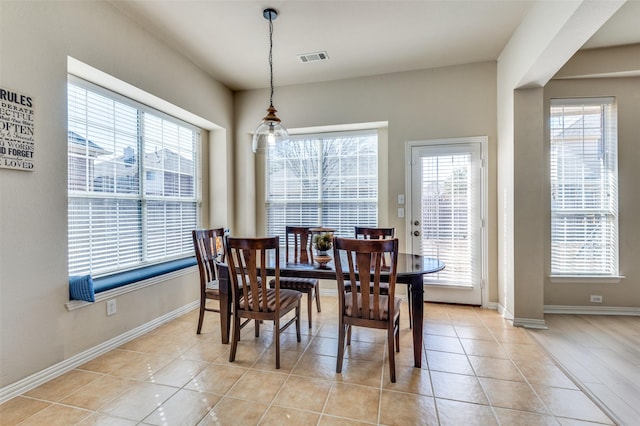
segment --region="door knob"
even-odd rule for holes
[[[420,236],[420,231],[417,231],[417,230],[413,232],[413,235],[416,236]]]
[[[415,220],[413,224],[416,226],[419,226],[420,224],[420,223],[417,219],[416,222]]]

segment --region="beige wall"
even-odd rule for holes
[[[590,294],[603,295],[603,306],[616,307],[640,307],[640,228],[638,220],[640,216],[640,192],[637,187],[640,182],[640,168],[637,163],[640,158],[640,77],[634,78],[616,78],[553,80],[546,85],[544,92],[546,111],[551,98],[614,96],[618,107],[618,164],[619,186],[618,190],[619,210],[619,257],[620,273],[625,277],[620,283],[586,282],[569,283],[565,282],[551,282],[549,278],[550,247],[548,233],[550,226],[549,203],[550,197],[549,180],[545,178],[545,206],[538,212],[545,217],[545,227],[547,234],[545,250],[546,260],[544,291],[544,304],[560,306],[601,306],[590,303]],[[627,54],[640,60],[640,45],[627,48]],[[548,156],[548,134],[544,146]],[[586,55],[581,55],[579,60],[584,60]],[[605,63],[607,68],[611,67],[611,63]]]
[[[71,56],[102,71],[161,98],[222,127],[212,132],[210,138],[216,149],[207,152],[214,159],[222,152],[221,169],[215,172],[223,177],[206,188],[205,200],[215,194],[216,214],[207,209],[204,223],[215,220],[224,221],[231,210],[227,205],[226,157],[230,155],[230,136],[224,130],[232,125],[232,93],[120,14],[109,2],[15,2],[3,0],[0,4],[0,87],[30,95],[35,103],[35,171],[28,172],[0,169],[0,388],[10,384],[198,300],[197,272],[117,297],[117,315],[106,317],[105,302],[68,312],[65,306],[68,296],[67,249],[67,215],[66,100],[67,56]]]
[[[395,227],[402,248],[407,241],[405,220],[397,217],[397,194],[407,194],[405,183],[405,149],[408,141],[486,135],[489,140],[488,177],[489,231],[489,273],[490,301],[497,301],[496,272],[496,110],[496,64],[491,62],[459,66],[313,84],[276,88],[274,102],[285,127],[300,128],[370,122],[388,122],[388,155],[380,158],[388,172],[388,182],[381,182],[381,217],[388,216],[388,223],[381,224]],[[264,215],[264,196],[261,190],[264,180],[264,170],[255,166],[264,159],[260,156],[254,156],[251,151],[251,134],[267,108],[268,91],[237,92],[235,99],[236,179],[236,201],[237,221],[235,231],[250,235],[264,233],[257,220]]]

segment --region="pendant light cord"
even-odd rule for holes
[[[273,24],[271,14],[269,16],[269,39],[270,43],[269,56],[270,80],[270,106],[273,106],[274,82],[273,84],[273,62],[272,58],[273,38]]]

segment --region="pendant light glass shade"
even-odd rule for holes
[[[268,114],[263,119],[260,125],[256,129],[253,135],[252,149],[254,153],[265,153],[270,146],[274,146],[276,142],[279,142],[288,139],[289,135],[285,127],[281,124],[281,120],[276,115],[276,109],[271,105],[267,110]]]
[[[273,107],[273,95],[274,91],[273,78],[273,63],[272,59],[273,41],[273,22],[277,17],[277,11],[273,9],[265,9],[262,16],[269,21],[269,44],[270,42],[269,55],[270,83],[270,105],[267,110],[267,115],[263,118],[261,123],[256,129],[253,136],[252,149],[254,153],[264,153],[268,150],[270,146],[274,146],[278,142],[288,139],[288,133],[285,127],[281,124],[281,120],[276,115],[277,110]]]

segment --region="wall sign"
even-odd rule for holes
[[[27,171],[34,171],[34,102],[30,96],[2,88],[0,88],[0,168],[6,168]]]

